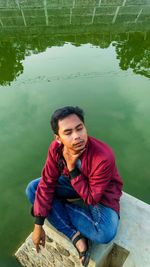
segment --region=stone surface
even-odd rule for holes
[[[91,259],[88,267],[150,267],[150,209],[149,205],[123,192],[121,199],[121,218],[119,228],[116,236],[113,241],[108,244],[104,245],[98,245],[92,244],[91,255]],[[18,260],[22,266],[31,267],[77,267],[81,266],[78,258],[78,254],[76,250],[72,244],[69,239],[55,230],[49,223],[43,225],[47,235],[45,248],[41,248],[40,254],[37,254],[34,247],[31,239],[31,235],[27,238],[23,245],[19,248],[15,255]]]
[[[16,253],[16,257],[21,264],[22,266],[33,267],[51,267],[49,266],[58,267],[75,267],[80,266],[80,263],[78,258],[78,254],[76,250],[70,241],[65,237],[56,231],[52,226],[47,223],[44,227],[46,234],[46,243],[45,248],[41,248],[40,253],[37,254],[34,247],[33,243],[31,239],[31,234],[25,241],[25,242],[19,249]],[[52,235],[53,239],[51,237]]]
[[[69,251],[62,246],[57,243],[56,242],[56,246],[59,253],[65,256],[70,256],[70,255]]]

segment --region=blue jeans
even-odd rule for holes
[[[93,242],[101,244],[105,244],[111,241],[115,237],[117,230],[119,221],[119,217],[117,213],[112,209],[101,204],[98,204],[94,206],[90,205],[86,205],[83,207],[80,205],[75,204],[71,202],[66,201],[66,199],[71,198],[75,198],[79,197],[71,185],[70,181],[68,177],[60,176],[58,179],[58,184],[55,192],[55,196],[52,203],[52,207],[47,218],[48,221],[59,231],[66,235],[70,239],[72,239],[73,235],[78,231]],[[34,180],[29,183],[26,189],[26,194],[29,200],[33,204],[34,202],[36,189],[41,178],[39,178]]]

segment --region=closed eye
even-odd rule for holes
[[[71,131],[65,131],[64,133],[65,135],[69,135],[73,132]]]
[[[78,126],[76,130],[79,131],[83,129],[83,126],[79,126],[79,128]]]

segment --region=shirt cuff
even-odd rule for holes
[[[31,210],[31,214],[34,218],[35,216],[35,224],[42,225],[44,224],[45,217],[40,216],[36,216],[34,215],[33,206],[32,206]]]
[[[79,175],[80,175],[80,170],[76,167],[71,171],[69,172],[71,179],[71,180]]]
[[[45,217],[42,217],[39,216],[35,217],[35,224],[39,225],[43,225],[44,223]]]

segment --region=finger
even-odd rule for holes
[[[40,245],[44,246],[45,244],[45,239],[43,238],[41,238],[40,243]]]
[[[45,247],[45,239],[42,239],[41,245],[44,247]]]
[[[41,240],[42,242],[42,246],[45,247],[45,235],[43,235]]]
[[[38,254],[39,252],[39,244],[36,244],[35,247]]]

